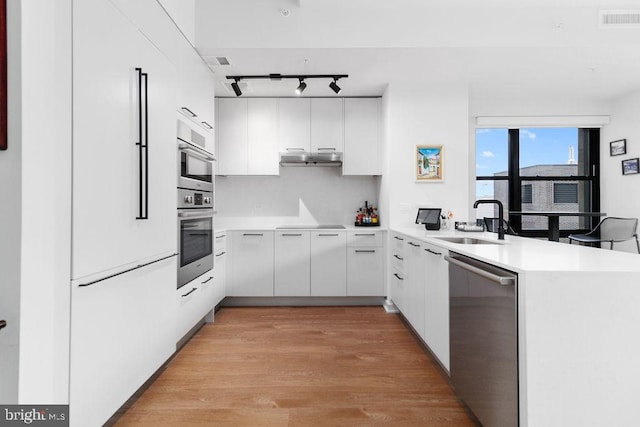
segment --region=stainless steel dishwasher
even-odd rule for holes
[[[450,353],[450,375],[456,394],[472,411],[484,427],[504,426],[511,427],[518,425],[517,285],[517,274],[465,256],[452,252],[444,258],[449,262]]]

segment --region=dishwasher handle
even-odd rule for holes
[[[512,276],[503,276],[497,275],[478,267],[469,264],[449,255],[445,255],[445,260],[461,268],[471,272],[479,275],[491,281],[504,286],[511,286],[515,285],[515,278]]]

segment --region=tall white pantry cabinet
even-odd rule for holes
[[[186,91],[180,81],[186,72],[183,65],[185,54],[177,47],[186,44],[170,19],[155,0],[136,0],[135,5],[117,0],[84,0],[73,2],[73,184],[70,382],[70,426],[102,426],[172,354],[176,347],[176,274],[177,230],[176,203],[177,198],[176,119]],[[138,149],[142,127],[142,142],[149,143],[145,152]],[[205,115],[213,117],[213,90],[210,94],[211,112]],[[154,34],[163,34],[164,40],[151,39]],[[173,34],[175,40],[165,39]],[[141,192],[143,209],[140,211]]]

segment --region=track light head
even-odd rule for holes
[[[299,81],[299,85],[296,90],[296,94],[301,95],[305,89],[306,89],[307,85],[304,81],[304,79],[300,78]]]
[[[337,94],[339,94],[341,92],[341,88],[337,85],[337,81],[338,79],[334,77],[333,81],[329,84],[329,87]]]
[[[237,96],[241,96],[242,94],[242,92],[238,84],[238,82],[241,80],[239,79],[235,79],[235,80],[232,84],[231,82],[231,86]]]

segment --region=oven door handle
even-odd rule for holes
[[[178,217],[183,218],[193,218],[197,217],[206,218],[212,218],[213,216],[213,210],[199,210],[197,211],[190,211],[178,212]]]
[[[178,147],[180,150],[207,161],[215,161],[213,154],[206,150],[205,150],[198,146],[183,140],[179,139]]]

